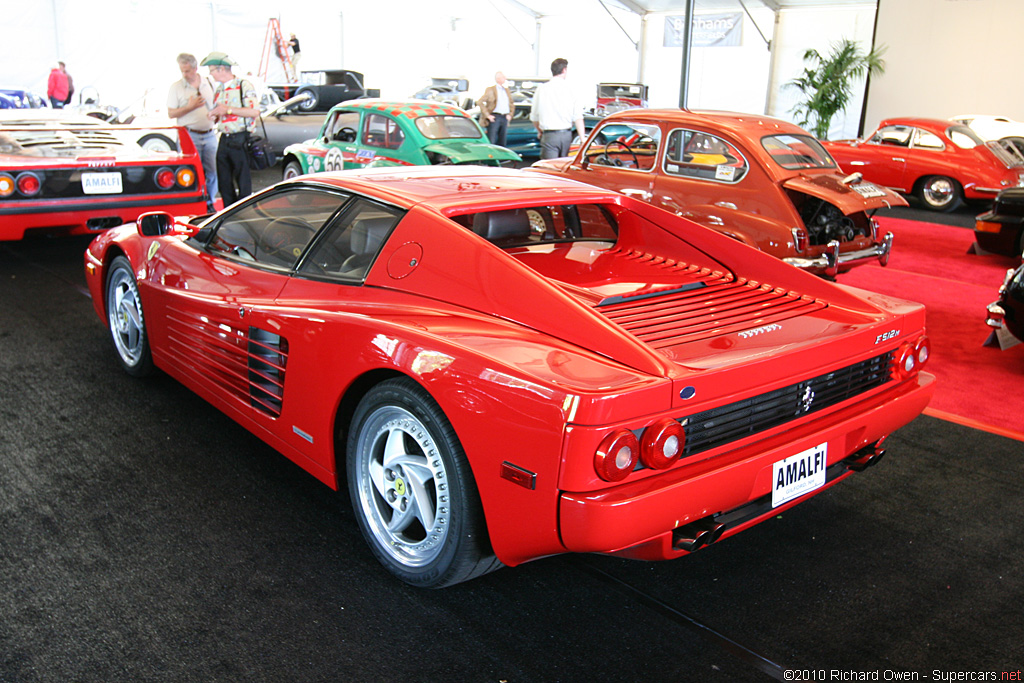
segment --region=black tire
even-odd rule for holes
[[[360,401],[349,428],[346,451],[348,487],[355,514],[364,537],[375,557],[395,576],[413,586],[436,589],[465,581],[501,567],[490,548],[478,493],[466,456],[449,421],[427,391],[408,378],[395,378],[374,386]]]
[[[307,99],[298,103],[298,107],[300,110],[308,112],[316,110],[320,100],[318,88],[307,86],[299,88],[296,92],[296,96],[304,94],[308,95]]]
[[[956,180],[943,176],[927,176],[918,183],[915,193],[918,198],[927,209],[935,211],[946,212],[954,211],[960,204],[963,197],[961,186]]]
[[[166,136],[159,134],[148,134],[138,140],[139,146],[148,151],[155,152],[170,152],[178,150],[175,142]]]
[[[153,373],[153,365],[138,287],[131,264],[125,256],[118,256],[111,261],[107,271],[104,298],[107,312],[108,326],[118,359],[124,370],[129,374],[136,377],[143,377]]]
[[[290,159],[285,163],[282,175],[282,179],[285,180],[296,177],[303,174],[302,166],[300,162],[294,159]]]

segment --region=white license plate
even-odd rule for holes
[[[777,507],[789,501],[821,487],[825,484],[827,463],[827,443],[823,443],[777,462],[773,463],[772,508]]]
[[[882,189],[875,185],[870,183],[861,183],[851,186],[853,190],[857,192],[866,198],[884,197],[886,193]]]
[[[84,194],[114,194],[123,192],[122,177],[119,172],[87,173],[82,173],[82,186]]]

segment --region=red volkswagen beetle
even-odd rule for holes
[[[530,169],[570,178],[626,193],[687,218],[815,274],[833,276],[865,262],[887,263],[892,241],[891,234],[881,235],[872,215],[878,208],[907,205],[899,195],[853,175],[845,175],[813,136],[794,124],[763,116],[726,112],[632,109],[603,118],[575,157],[540,161]]]
[[[863,141],[853,140],[825,142],[825,146],[845,171],[861,173],[867,180],[918,198],[926,208],[938,211],[952,211],[965,199],[993,200],[1000,191],[1009,187],[1024,186],[1024,161],[1009,152],[997,142],[984,143],[970,127],[947,120],[920,118],[894,118],[882,121],[877,130]]]
[[[558,553],[598,552],[650,559],[676,558],[763,521],[877,461],[886,435],[918,416],[932,394],[923,306],[834,285],[660,209],[621,194],[535,173],[477,167],[419,167],[319,174],[285,181],[193,225],[156,212],[95,238],[84,258],[92,300],[126,372],[141,376],[159,367],[327,484],[348,490],[356,519],[373,553],[393,574],[414,585],[439,588],[498,568]]]

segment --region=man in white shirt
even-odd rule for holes
[[[209,109],[213,107],[213,87],[209,80],[199,75],[197,61],[193,55],[186,53],[178,54],[177,62],[183,78],[170,86],[167,103],[168,116],[177,120],[177,124],[186,128],[200,155],[204,173],[207,193],[207,209],[212,212],[214,208],[213,202],[218,192],[218,183],[216,161],[218,145],[217,133],[209,116]]]
[[[559,57],[551,63],[552,79],[539,86],[534,94],[531,119],[540,136],[541,150],[541,159],[557,158],[567,156],[573,137],[573,125],[582,141],[586,138],[583,116],[583,108],[572,89],[566,81],[568,61]]]

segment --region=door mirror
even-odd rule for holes
[[[166,212],[147,212],[139,216],[136,223],[139,234],[148,237],[155,237],[170,234],[193,236],[200,230],[197,226],[187,223],[177,223],[172,215]]]
[[[174,225],[174,219],[169,213],[163,212],[148,212],[140,215],[136,221],[138,231],[140,235],[150,237],[160,236],[168,233]]]

